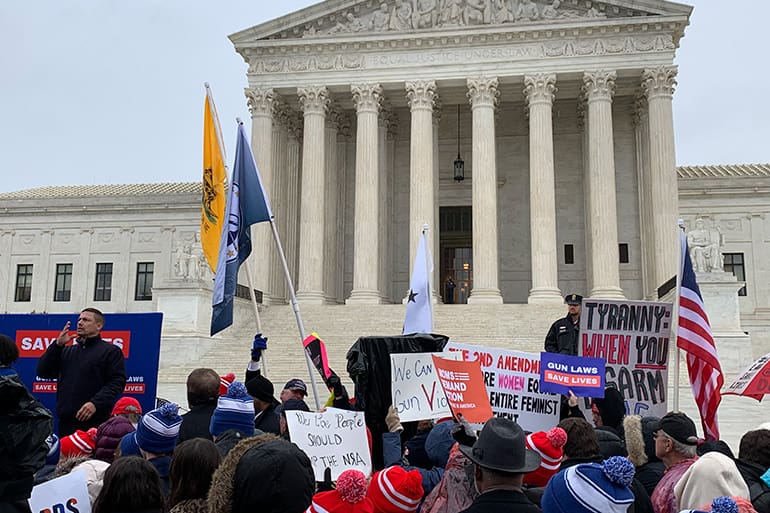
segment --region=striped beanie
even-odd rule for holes
[[[560,427],[556,427],[546,432],[541,431],[529,434],[526,438],[526,447],[535,451],[541,456],[541,462],[538,468],[524,476],[524,484],[539,487],[545,487],[549,479],[559,471],[563,455],[563,447],[567,440],[567,433]]]
[[[181,417],[178,413],[179,406],[174,403],[167,403],[160,407],[151,411],[143,416],[136,429],[135,436],[138,447],[144,451],[156,454],[170,454],[174,450],[182,421]]]
[[[422,476],[418,470],[407,471],[399,466],[391,466],[374,474],[368,488],[367,495],[374,504],[374,509],[379,513],[410,513],[416,511],[423,497]]]
[[[219,397],[217,406],[212,414],[209,428],[211,435],[218,436],[227,430],[234,429],[249,437],[254,435],[254,422],[255,412],[252,399],[249,395],[244,385],[238,381],[233,381],[228,388],[226,395]]]
[[[231,372],[223,376],[220,376],[219,396],[223,396],[227,393],[228,389],[235,379],[235,374]]]
[[[716,498],[715,498],[705,510],[696,510],[692,509],[684,510],[680,513],[706,513],[709,511],[713,513],[739,513],[740,509],[738,503],[734,498],[727,496],[721,496]]]
[[[625,513],[634,501],[634,495],[630,487],[634,477],[634,466],[626,457],[615,456],[605,460],[602,464],[592,463],[575,465],[559,472],[550,479],[541,500],[541,506],[544,513]]]
[[[60,457],[91,456],[94,451],[97,428],[92,428],[87,431],[78,430],[72,434],[61,438],[59,442],[60,452]]]

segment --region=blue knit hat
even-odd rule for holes
[[[119,444],[121,452],[121,456],[141,456],[141,452],[137,444],[136,437],[136,432],[134,431],[123,436]]]
[[[147,452],[158,454],[170,454],[174,450],[182,421],[181,417],[178,413],[179,406],[174,403],[167,403],[143,416],[137,426],[135,434],[136,442],[139,448]]]
[[[217,406],[212,414],[209,428],[211,435],[218,436],[227,430],[234,429],[248,436],[254,436],[254,422],[255,412],[252,399],[248,394],[247,390],[243,383],[234,380],[229,386],[226,395],[219,397]]]
[[[739,508],[736,502],[732,497],[725,496],[714,498],[711,504],[711,513],[739,513]],[[707,512],[699,510],[683,510],[682,513],[707,513]]]
[[[46,440],[46,444],[49,449],[46,458],[46,465],[56,465],[60,458],[60,443],[59,439],[57,435],[52,433]]]
[[[627,458],[616,456],[606,460],[601,464],[593,463],[576,465],[561,471],[550,479],[541,501],[542,513],[625,513],[634,500],[634,494],[630,488],[634,475],[634,466]]]

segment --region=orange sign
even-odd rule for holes
[[[458,361],[446,359],[432,355],[434,366],[438,375],[439,381],[446,395],[451,411],[456,418],[459,413],[470,423],[483,423],[493,416],[479,361]]]

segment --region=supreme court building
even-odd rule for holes
[[[693,8],[663,0],[554,0],[329,0],[229,36],[237,51],[248,64],[246,97],[251,114],[253,151],[271,200],[301,304],[376,304],[401,302],[408,288],[411,265],[423,225],[428,225],[435,266],[433,281],[437,300],[447,300],[447,279],[453,278],[453,303],[560,303],[565,292],[579,291],[596,298],[655,299],[657,287],[676,274],[678,249],[678,208],[672,106],[677,71],[672,62]],[[255,257],[250,260],[266,304],[285,303],[288,295],[267,226],[256,225]]]

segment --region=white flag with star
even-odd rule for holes
[[[432,257],[428,248],[427,235],[427,224],[423,229],[419,240],[410,284],[410,288],[406,308],[406,312],[402,334],[433,333],[432,309],[430,289],[430,277],[433,271]]]

